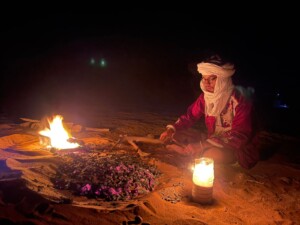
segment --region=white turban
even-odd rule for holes
[[[229,63],[222,66],[220,66],[210,63],[206,63],[202,62],[198,64],[197,65],[197,71],[203,75],[216,75],[220,77],[228,77],[232,76],[235,72],[234,65]]]
[[[205,63],[203,62],[196,65],[199,73],[203,75],[216,75],[217,79],[213,93],[206,91],[202,81],[200,82],[200,86],[203,92],[204,92],[204,96],[206,107],[205,111],[207,115],[212,116],[219,117],[222,111],[226,105],[234,87],[231,77],[235,72],[234,65],[230,64],[226,64],[222,66],[220,66],[210,63]]]

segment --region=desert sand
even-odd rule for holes
[[[204,205],[193,202],[191,195],[192,187],[192,166],[194,159],[188,156],[183,156],[174,151],[170,147],[153,143],[134,141],[142,137],[156,141],[166,125],[177,118],[173,115],[159,114],[148,112],[116,112],[89,115],[90,123],[86,125],[69,122],[72,136],[90,146],[100,149],[108,156],[120,150],[127,154],[138,155],[141,159],[154,161],[161,174],[157,179],[157,183],[153,191],[141,195],[134,199],[118,201],[109,201],[90,199],[84,196],[75,196],[68,192],[55,189],[49,178],[55,173],[60,156],[50,151],[40,144],[39,127],[33,122],[11,122],[2,115],[0,129],[0,224],[32,224],[41,225],[45,224],[58,225],[81,224],[137,224],[170,225],[200,224],[221,225],[226,224],[255,225],[300,224],[300,168],[299,139],[282,134],[265,131],[261,131],[261,139],[267,147],[262,159],[255,167],[249,170],[244,169],[237,164],[229,165],[215,165],[215,176],[213,188],[213,204]],[[121,137],[132,137],[136,147],[124,139],[120,141]],[[141,223],[133,222],[136,217],[142,219]],[[191,128],[190,133],[197,132],[197,128]],[[31,118],[39,121],[40,118]]]

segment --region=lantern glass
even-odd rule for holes
[[[214,162],[212,158],[203,157],[201,158],[195,159],[195,163],[193,175],[193,183],[198,186],[205,187],[213,187],[214,177]]]

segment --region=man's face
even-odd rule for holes
[[[206,91],[213,93],[214,92],[214,88],[216,83],[217,77],[216,75],[202,75],[202,77],[201,81]]]

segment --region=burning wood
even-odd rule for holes
[[[61,149],[69,149],[76,148],[80,146],[78,143],[75,143],[69,142],[69,139],[73,137],[67,132],[62,123],[63,117],[59,115],[58,115],[54,117],[52,121],[48,120],[50,128],[46,128],[38,133],[41,135],[47,137],[50,139],[50,145],[52,148]]]
[[[37,120],[28,118],[20,118],[24,123],[19,126],[31,128],[39,131],[40,139],[40,143],[52,149],[49,151],[57,153],[59,152],[56,150],[63,150],[81,148],[81,150],[85,148],[83,142],[71,136],[71,132],[79,132],[83,131],[94,132],[110,132],[109,128],[98,128],[84,127],[80,125],[72,123],[68,123],[62,122],[62,116],[57,115],[52,118],[45,118],[41,120]],[[77,150],[70,150],[67,152],[73,152]]]
[[[80,125],[72,123],[64,123],[64,126],[73,132],[89,131],[94,132],[101,132],[103,133],[110,132],[110,129],[108,128],[100,128],[84,127]],[[43,129],[45,126],[44,122],[39,120],[36,120],[28,118],[20,118],[20,119],[25,122],[20,125],[23,127],[28,127],[34,129]]]

